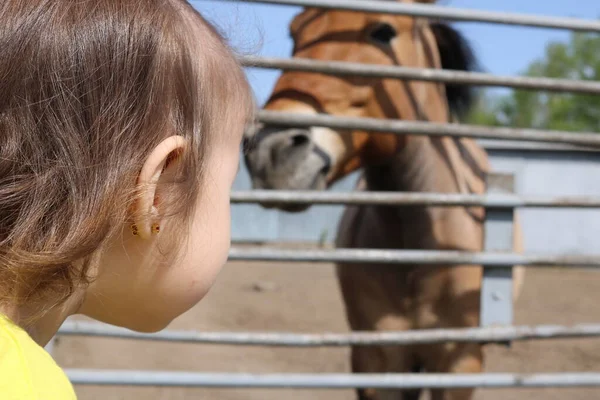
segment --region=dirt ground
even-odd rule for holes
[[[331,264],[276,264],[234,262],[225,267],[216,285],[204,301],[174,322],[170,328],[209,331],[242,331],[347,332],[340,295]],[[319,348],[297,349],[176,344],[96,338],[64,337],[55,345],[54,354],[60,366],[71,368],[101,368],[192,371],[201,372],[251,372],[256,373],[317,372],[342,373],[349,372],[348,348]],[[577,270],[529,269],[524,292],[516,308],[516,324],[567,324],[597,322],[600,318],[597,304],[600,299],[600,276],[598,272]],[[515,343],[511,349],[494,345],[487,348],[487,372],[512,372],[519,373],[600,371],[600,339],[558,340]],[[167,399],[171,400],[196,399],[250,400],[299,399],[331,400],[354,399],[353,390],[235,390],[156,388],[90,387],[75,386],[80,400],[103,399]],[[600,389],[551,389],[525,390],[478,390],[476,400],[552,400],[556,399],[585,400],[600,399]]]

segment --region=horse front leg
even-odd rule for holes
[[[347,321],[353,331],[400,331],[411,329],[412,325],[407,315],[406,302],[408,294],[405,282],[406,267],[393,266],[346,264],[338,264],[336,268],[338,281],[344,304]],[[390,219],[381,215],[377,208],[362,206],[348,206],[340,221],[336,241],[336,248],[393,248],[397,240],[382,228]],[[372,373],[406,373],[414,371],[417,364],[414,346],[354,346],[351,350],[351,364],[352,372],[357,374]],[[356,390],[357,399],[362,400],[418,400],[420,390],[405,391],[365,388]],[[400,231],[400,225],[394,224],[394,232]]]
[[[414,372],[414,361],[410,354],[410,349],[397,346],[354,346],[351,350],[351,366],[353,374],[374,373],[407,373]],[[384,389],[362,388],[356,390],[356,395],[358,400],[420,400],[421,389],[402,390],[392,389]]]
[[[483,372],[483,356],[482,345],[475,343],[456,344],[455,343],[437,347],[439,348],[433,356],[438,360],[437,365],[429,367],[427,372],[436,373],[476,374]],[[446,388],[444,389],[435,389],[431,391],[431,400],[470,400],[474,397],[475,388],[466,388],[454,389]]]
[[[482,268],[478,266],[453,266],[439,269],[433,274],[424,279],[419,310],[421,328],[471,328],[479,326],[480,316],[480,301]],[[433,345],[423,345],[418,353],[427,373],[470,374],[483,373],[484,365],[483,345],[479,343],[457,343],[453,342]],[[448,388],[431,391],[431,400],[472,400],[475,388],[468,388],[454,389]]]
[[[356,265],[339,265],[337,268],[338,278],[345,306],[347,320],[353,331],[371,331],[375,332],[392,331],[402,331],[410,329],[410,320],[395,306],[395,302],[386,292],[385,283],[394,278],[393,274],[387,277],[371,272],[378,266]],[[373,373],[381,374],[386,373],[412,373],[418,365],[416,360],[414,348],[410,346],[353,346],[351,350],[351,371],[356,374]],[[419,400],[420,390],[408,390],[363,388],[356,391],[358,400]]]

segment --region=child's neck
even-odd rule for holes
[[[32,310],[25,306],[20,307],[12,306],[0,306],[0,313],[2,313],[17,325],[24,329],[34,341],[43,347],[51,340],[67,317],[77,313],[84,298],[84,291],[72,295],[67,301],[44,314],[41,318],[37,319],[31,324],[30,317],[37,310]]]

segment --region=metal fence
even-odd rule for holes
[[[512,326],[512,265],[600,267],[600,258],[575,255],[554,256],[512,254],[512,222],[515,209],[529,207],[556,208],[600,208],[600,198],[580,198],[520,197],[512,194],[512,176],[492,175],[485,195],[418,193],[355,193],[260,191],[237,192],[232,194],[232,203],[278,202],[283,203],[465,206],[481,206],[487,209],[485,227],[485,251],[480,253],[448,251],[348,249],[324,250],[300,250],[231,248],[230,260],[305,262],[367,262],[377,264],[430,264],[480,264],[485,266],[482,285],[481,328],[448,329],[395,332],[364,332],[308,334],[264,332],[257,333],[166,331],[154,334],[143,334],[95,323],[67,322],[60,329],[59,336],[98,336],[138,340],[231,345],[292,347],[402,345],[448,342],[500,342],[600,336],[600,324],[572,326]],[[67,373],[74,384],[97,385],[161,386],[247,388],[374,388],[545,387],[600,386],[600,373],[516,374],[360,374],[276,374],[266,375],[69,369]],[[600,94],[600,83],[561,79],[510,77],[498,77],[487,74],[307,60],[244,57],[243,65],[254,67],[309,71],[331,74],[404,79],[574,93]],[[476,138],[525,141],[536,144],[559,143],[600,148],[600,134],[489,127],[361,118],[346,118],[323,115],[300,115],[262,111],[259,115],[260,121],[298,126],[317,126],[427,135],[471,137]],[[249,2],[318,7],[446,19],[574,30],[600,33],[600,22],[565,18],[556,18],[463,10],[439,6],[363,0],[244,0]]]

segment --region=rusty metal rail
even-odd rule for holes
[[[518,89],[536,90],[590,94],[600,94],[600,81],[583,81],[579,80],[504,76],[496,76],[492,74],[436,69],[412,68],[408,67],[333,61],[324,61],[301,58],[282,58],[246,56],[241,58],[242,64],[247,67],[279,69],[283,70],[313,72],[341,76],[355,76],[375,78],[387,78],[436,82],[455,84],[466,84],[497,87],[510,87]]]
[[[567,256],[537,255],[528,254],[524,255],[499,252],[472,252],[421,250],[391,250],[369,249],[325,249],[321,250],[307,249],[298,250],[294,249],[258,248],[247,248],[231,247],[228,260],[235,261],[300,262],[325,263],[335,262],[343,263],[393,264],[398,265],[480,265],[492,267],[504,267],[514,265],[519,265],[533,267],[548,267],[552,266],[561,267],[567,266],[580,267],[600,267],[600,256],[579,256],[575,255]]]
[[[493,12],[433,5],[410,4],[391,1],[337,0],[240,0],[245,2],[322,8],[399,15],[470,22],[483,22],[495,24],[511,25],[593,32],[600,33],[600,21],[575,18],[542,16],[534,15],[499,12]],[[219,0],[223,1],[241,1],[239,0]]]
[[[335,129],[358,130],[398,134],[406,134],[434,136],[466,137],[484,139],[494,139],[541,142],[563,143],[592,146],[596,147],[600,146],[600,135],[592,132],[577,132],[531,129],[523,129],[454,124],[445,124],[404,120],[357,117],[344,117],[321,114],[313,115],[274,111],[262,110],[257,113],[258,120],[266,124],[301,127],[321,126]]]
[[[523,388],[558,387],[600,387],[600,373],[511,374],[256,374],[234,373],[209,373],[153,371],[109,370],[67,369],[66,374],[72,383],[82,385],[126,385],[130,386],[175,387],[264,388],[296,388],[300,389],[315,388],[333,389],[356,388],[389,388],[402,389],[425,388]]]
[[[451,329],[439,329],[384,332],[364,332],[312,334],[265,332],[207,332],[166,330],[161,332],[149,334],[136,332],[126,329],[104,324],[79,321],[66,321],[57,334],[66,336],[110,337],[110,338],[167,342],[248,346],[311,347],[363,346],[386,345],[402,345],[429,344],[449,342],[481,342],[479,343],[575,338],[600,337],[600,324],[583,324],[572,326],[547,325],[539,326],[521,326]]]
[[[503,195],[498,194],[480,195],[474,195],[447,193],[389,192],[340,192],[318,191],[268,190],[250,190],[231,192],[231,202],[235,204],[257,203],[336,205],[340,204],[353,205],[363,205],[414,206],[418,205],[431,206],[478,206],[490,208],[600,208],[600,198],[596,197],[572,196],[562,196],[558,197]]]

